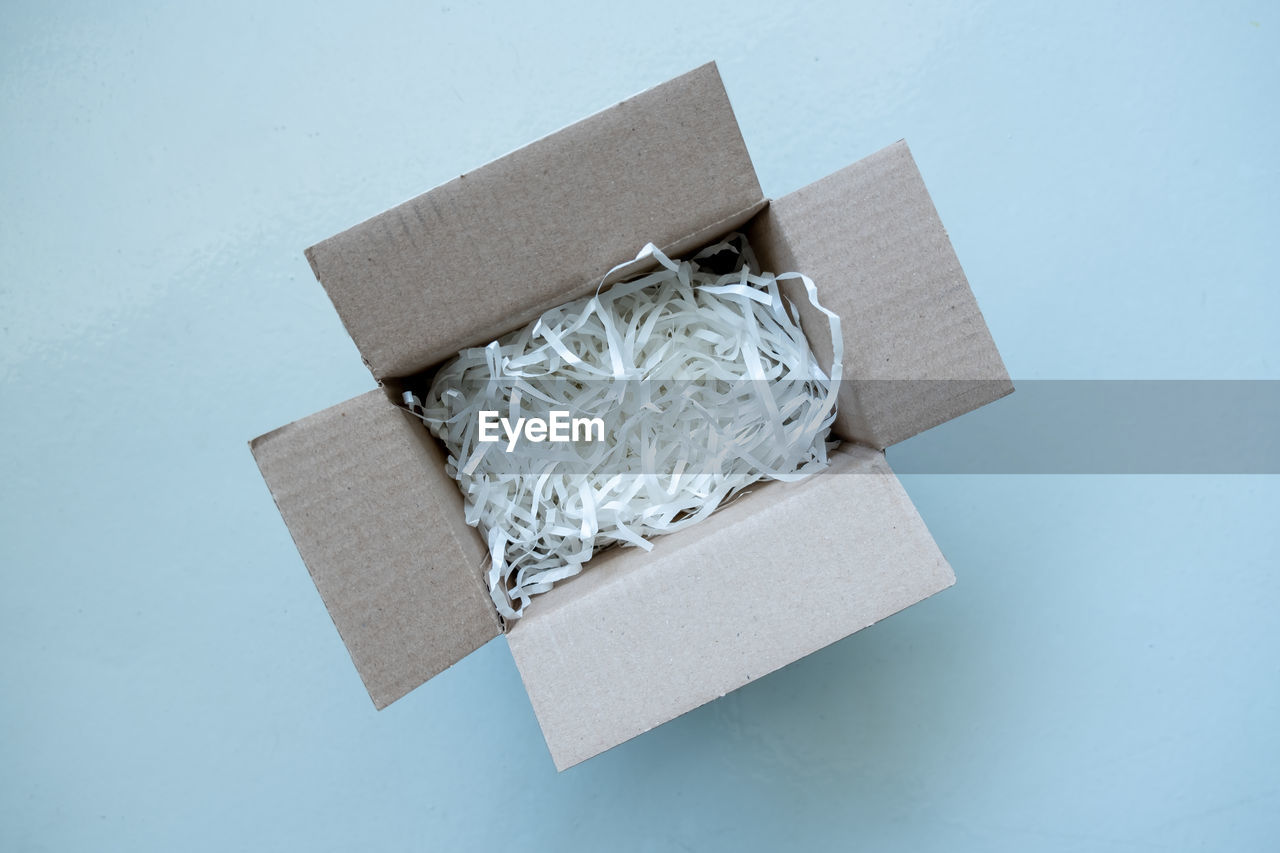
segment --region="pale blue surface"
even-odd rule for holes
[[[416,9],[385,4],[361,12],[214,3],[202,12],[138,4],[9,4],[0,41],[0,407],[3,594],[0,598],[0,848],[7,850],[451,849],[662,850],[1272,850],[1280,837],[1280,599],[1277,477],[908,476],[905,483],[960,578],[957,588],[562,775],[555,774],[506,646],[499,640],[383,713],[374,712],[244,446],[249,437],[370,388],[371,381],[301,253],[317,239],[708,58],[717,59],[767,194],[780,195],[901,137],[908,139],[1013,375],[1026,378],[1277,378],[1280,19],[1273,4],[895,4],[792,8],[785,3],[651,4],[633,10],[449,3]]]

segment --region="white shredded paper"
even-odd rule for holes
[[[684,261],[673,261],[649,243],[636,258],[657,260],[658,270],[544,313],[537,321],[483,347],[466,349],[437,372],[425,399],[406,391],[405,401],[446,447],[449,471],[465,495],[466,521],[481,530],[489,550],[488,588],[498,610],[506,619],[518,618],[531,597],[578,573],[595,552],[614,543],[652,549],[647,538],[695,524],[740,490],[763,479],[798,480],[827,466],[828,432],[834,419],[843,348],[839,317],[819,304],[814,283],[801,273],[761,273],[743,236],[736,234]],[[575,441],[535,443],[501,432],[499,441],[480,441],[480,412],[496,412],[514,425],[520,417],[546,417],[555,410],[604,421],[603,442],[586,430]],[[802,281],[810,303],[829,320],[834,353],[829,371],[818,364],[777,282],[789,279]]]

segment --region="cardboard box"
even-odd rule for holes
[[[1011,392],[1012,385],[906,144],[902,141],[772,203],[764,198],[717,71],[710,63],[586,119],[313,246],[306,253],[380,388],[254,439],[253,455],[376,707],[384,707],[501,633],[505,632],[557,768],[569,767],[848,635],[953,584],[953,573],[884,458],[883,448]],[[817,281],[823,302],[842,316],[846,357],[835,434],[845,442],[828,470],[797,484],[765,483],[694,527],[658,538],[653,552],[617,548],[597,555],[583,574],[534,599],[523,618],[508,625],[496,614],[482,579],[486,550],[477,531],[464,523],[462,496],[444,470],[444,452],[420,422],[395,405],[401,391],[463,347],[484,344],[556,305],[594,291],[601,275],[651,240],[674,258],[743,227],[767,271],[802,271]],[[830,360],[830,334],[804,298],[791,294],[819,360]]]

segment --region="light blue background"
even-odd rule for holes
[[[0,848],[7,850],[451,849],[644,850],[1270,850],[1280,838],[1280,593],[1277,477],[907,476],[905,484],[960,578],[956,588],[564,774],[556,775],[505,644],[499,640],[382,713],[374,712],[244,445],[248,438],[370,388],[373,384],[301,253],[307,244],[711,57],[717,60],[767,195],[780,195],[906,136],[1015,378],[1277,378],[1280,16],[1272,3],[1145,4],[660,2],[636,7],[444,3],[340,11],[310,4],[7,4],[0,44],[0,426],[3,593],[0,597]]]

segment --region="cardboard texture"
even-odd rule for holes
[[[501,626],[488,594],[474,570],[486,552],[476,531],[464,523],[462,496],[444,469],[444,453],[420,424],[391,403],[382,391],[376,390],[254,439],[250,447],[303,559],[376,706],[381,709],[500,633]]]
[[[708,64],[560,131],[309,248],[308,259],[376,379],[407,376],[451,356],[462,347],[524,325],[548,309],[593,290],[606,270],[633,257],[644,242],[687,250],[742,222],[765,202],[715,66]]]
[[[559,132],[310,248],[308,259],[382,388],[261,437],[251,447],[280,510],[377,708],[382,707],[504,631],[558,769],[571,766],[950,586],[954,576],[883,457],[882,448],[1009,393],[1012,385],[909,151],[901,142],[770,204],[764,200],[715,66],[708,64]],[[745,227],[766,270],[807,272],[818,284],[823,302],[842,316],[846,357],[836,434],[847,441],[828,470],[797,484],[763,483],[695,527],[659,538],[652,552],[619,548],[597,555],[582,575],[533,600],[522,620],[503,625],[482,584],[485,550],[477,532],[465,525],[461,495],[443,468],[443,454],[426,429],[391,403],[394,392],[460,349],[489,342],[550,308],[594,290],[603,274],[651,241],[675,257],[738,229]],[[819,360],[831,358],[830,334],[804,298],[791,295]]]
[[[1012,392],[1012,385],[965,276],[905,142],[901,141],[776,201],[752,223],[748,236],[766,270],[801,270],[819,283],[823,304],[842,318],[846,377],[840,386],[836,435],[882,449]],[[789,296],[799,308],[804,327],[820,363],[830,363],[831,345],[823,320],[791,282]]]
[[[511,627],[507,638],[557,767],[566,768],[792,662],[953,584],[954,575],[880,451],[847,444],[822,474],[794,484],[765,483],[695,526],[662,537],[662,546],[647,554],[637,549],[615,549],[594,557],[590,570],[554,590]]]

